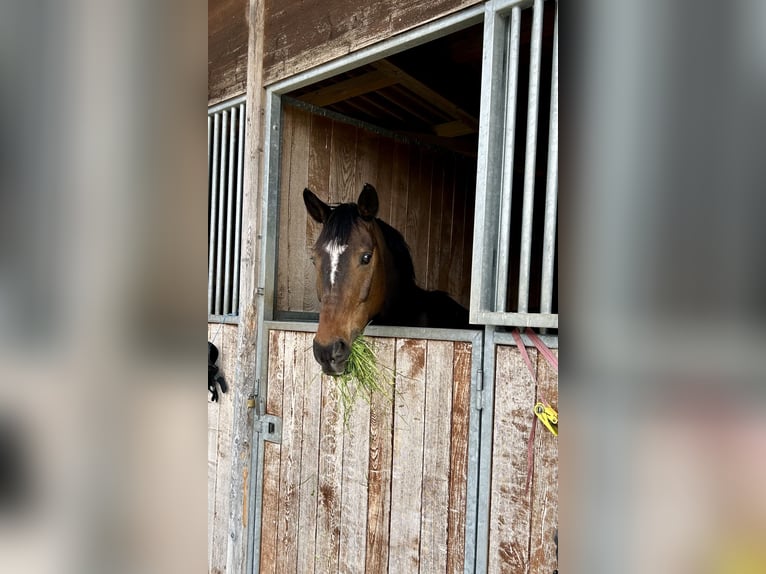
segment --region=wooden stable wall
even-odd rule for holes
[[[263,506],[259,568],[261,573],[286,572],[410,573],[464,572],[466,488],[471,371],[471,343],[384,338],[373,339],[379,362],[397,371],[395,403],[377,396],[370,405],[358,399],[345,429],[334,378],[323,376],[311,352],[313,333],[273,330],[269,332],[268,413],[282,418],[282,444],[264,442]]]
[[[232,446],[233,397],[231,393],[219,393],[219,402],[208,401],[208,570],[210,574],[219,574],[226,571],[229,518],[229,504]],[[237,325],[223,324],[208,324],[208,341],[213,342],[219,350],[218,366],[229,386],[233,384],[236,368],[237,346]]]
[[[319,311],[315,282],[315,270],[310,261],[310,252],[321,227],[308,217],[302,197],[303,188],[308,187],[324,200],[333,203],[356,201],[365,182],[376,186],[380,200],[379,217],[400,231],[409,245],[414,260],[417,282],[423,288],[445,290],[467,308],[469,302],[475,185],[475,160],[452,152],[398,140],[291,106],[285,106],[283,120],[276,306],[279,311]]]
[[[300,2],[285,2],[281,0],[265,0],[264,78],[267,85],[325,62],[475,4],[481,0],[411,0],[404,2],[397,0],[304,0]]]
[[[542,424],[537,423],[533,448],[532,470],[529,474],[529,446],[530,434],[535,417],[531,410],[536,401],[544,398],[558,407],[558,376],[534,347],[527,350],[536,370],[537,386],[533,381],[517,347],[501,345],[496,348],[493,443],[491,467],[489,555],[488,568],[489,573],[509,572],[514,573],[521,572],[550,574],[557,568],[554,534],[558,526],[558,440]],[[558,350],[551,351],[558,357]]]
[[[246,92],[248,47],[248,20],[249,0],[209,0],[208,5],[208,106]]]

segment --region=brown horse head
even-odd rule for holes
[[[323,202],[307,188],[302,194],[309,215],[323,226],[312,253],[312,261],[316,269],[316,290],[321,305],[319,324],[313,345],[314,356],[326,374],[336,375],[344,372],[353,341],[382,309],[385,300],[386,282],[386,246],[376,216],[378,209],[378,196],[373,186],[366,183],[356,203],[347,203],[332,207]]]

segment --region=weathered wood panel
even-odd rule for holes
[[[529,573],[529,551],[531,508],[531,494],[527,487],[528,460],[527,448],[534,417],[532,410],[535,399],[535,385],[517,349],[506,346],[498,346],[496,357],[495,400],[490,507],[489,572]],[[530,348],[529,353],[534,365],[537,359],[537,351]]]
[[[450,434],[451,424],[454,347],[453,343],[446,341],[428,341],[426,356],[424,433],[423,442],[422,498],[420,548],[420,573],[446,572],[449,504],[443,504],[449,500],[450,456]]]
[[[370,416],[369,462],[368,485],[368,508],[366,566],[366,572],[383,572],[387,571],[390,521],[392,445],[391,441],[393,420],[393,406],[390,400],[378,394],[372,400]],[[395,342],[391,339],[377,339],[374,343],[374,350],[380,364],[395,367]]]
[[[397,339],[397,367],[393,449],[391,523],[397,525],[390,532],[389,569],[394,572],[417,572],[419,561],[422,491],[425,379],[426,341]]]
[[[468,343],[456,343],[454,349],[453,374],[452,415],[450,453],[449,500],[447,546],[447,572],[456,574],[464,571],[465,547],[465,536],[468,459],[468,436],[470,417],[470,404],[471,362],[472,346]]]
[[[534,448],[534,463],[532,487],[533,492],[530,555],[530,572],[552,572],[558,568],[554,537],[558,526],[558,439],[538,422]],[[537,364],[538,382],[537,400],[549,401],[558,410],[558,375],[540,353]],[[558,349],[553,349],[553,354],[558,357]]]
[[[420,25],[477,3],[479,0],[416,0],[405,2],[394,0],[334,0],[330,2],[315,0],[306,0],[299,3],[268,0],[266,4],[265,46],[264,65],[267,84],[292,75]]]
[[[265,444],[263,523],[261,527],[261,572],[407,572],[462,571],[465,516],[467,438],[471,372],[471,347],[469,343],[379,338],[373,340],[379,362],[397,371],[395,400],[378,397],[369,405],[358,400],[345,427],[333,378],[320,376],[311,351],[312,333],[270,332],[267,412],[283,416],[282,445]],[[288,520],[295,524],[291,531]]]
[[[422,288],[445,290],[466,307],[469,301],[472,240],[473,203],[475,195],[475,160],[449,152],[392,139],[342,122],[311,114],[291,106],[285,106],[283,119],[276,304],[279,311],[318,311],[314,269],[310,262],[310,252],[321,227],[308,217],[300,194],[306,186],[324,200],[332,203],[356,201],[364,183],[372,183],[378,191],[380,203],[379,217],[400,231],[410,247],[419,284]]]
[[[248,0],[209,0],[208,5],[208,104],[210,105],[245,92],[246,86],[248,46],[248,25],[247,16],[249,4]]]
[[[231,393],[219,393],[219,402],[208,401],[208,553],[209,572],[225,572],[228,535],[229,493],[231,465],[231,446],[233,403]],[[237,350],[237,325],[219,324],[208,324],[208,340],[214,343],[219,350],[218,366],[229,386],[235,375]]]
[[[558,401],[558,375],[536,349],[527,349],[536,371],[536,386],[517,348],[509,346],[498,346],[496,355],[495,410],[490,508],[489,572],[553,572],[557,567],[554,535],[558,525],[558,457],[557,438],[535,419],[532,409],[536,401],[544,397],[557,407]],[[532,469],[529,468],[529,443],[532,424],[536,424],[532,456]]]

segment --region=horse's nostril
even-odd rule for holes
[[[347,344],[342,339],[337,339],[333,346],[332,356],[334,360],[342,360],[349,356],[349,349]]]

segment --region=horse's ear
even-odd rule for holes
[[[374,187],[369,184],[365,184],[357,202],[360,215],[364,220],[371,220],[376,216],[379,208],[379,202],[377,193]]]
[[[325,223],[331,213],[331,208],[317,197],[312,191],[307,188],[305,188],[303,192],[304,203],[305,203],[308,213],[314,220],[320,223]]]

